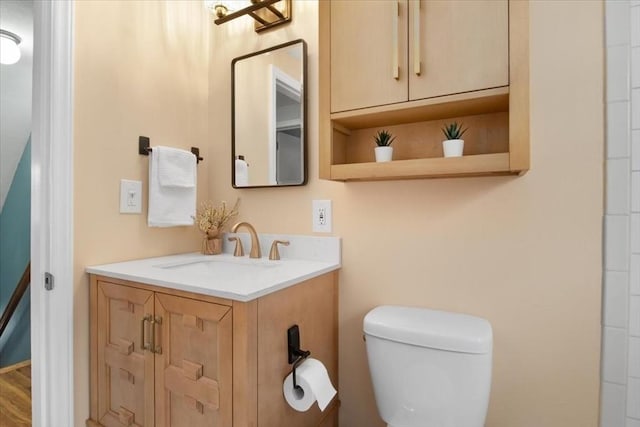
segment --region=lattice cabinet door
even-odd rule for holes
[[[231,307],[179,297],[156,293],[155,298],[155,318],[157,334],[155,340],[155,371],[156,427],[228,427],[232,425],[232,314]]]
[[[150,346],[151,322],[154,310],[153,292],[115,284],[99,281],[97,302],[98,382],[98,420],[104,427],[116,427],[131,426],[150,427],[154,426],[154,354],[144,348]]]

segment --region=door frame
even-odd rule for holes
[[[32,426],[74,426],[73,384],[73,125],[73,1],[42,1],[34,3],[33,117],[31,181],[31,314],[32,390]],[[53,290],[44,290],[44,279],[46,271],[54,275]]]
[[[302,83],[291,76],[273,64],[269,64],[269,99],[268,103],[269,107],[268,132],[269,132],[268,147],[268,177],[269,185],[278,185],[277,178],[277,134],[278,130],[277,115],[277,98],[278,88],[282,87],[300,98],[300,104],[303,105],[303,101],[301,95],[302,87]],[[298,122],[302,123],[302,116]]]

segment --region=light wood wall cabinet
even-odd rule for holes
[[[337,426],[338,399],[322,413],[316,406],[304,413],[296,412],[287,405],[282,394],[282,382],[292,369],[287,360],[286,330],[295,323],[300,326],[301,346],[325,364],[333,383],[337,385],[337,273],[330,273],[247,303],[162,288],[99,276],[91,275],[91,418],[86,422],[89,427],[155,426],[162,427],[273,427],[286,425],[293,427]]]
[[[519,174],[529,169],[529,98],[528,1],[516,0],[373,0],[361,1],[334,0],[320,3],[320,178],[336,180],[370,180],[513,174]],[[466,124],[464,157],[443,158],[441,126],[454,120]],[[394,162],[374,163],[373,136],[383,128],[395,134]]]

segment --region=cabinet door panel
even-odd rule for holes
[[[156,319],[162,319],[161,324],[157,325],[156,345],[159,351],[156,355],[156,426],[161,427],[199,427],[232,426],[232,315],[230,307],[162,294],[155,294]]]
[[[409,0],[409,71],[409,99],[413,100],[509,85],[508,58],[508,0]],[[420,75],[414,72],[414,61],[418,59],[415,54],[416,49],[419,53]],[[416,32],[416,21],[419,22],[419,33]],[[419,20],[414,19],[419,9]]]
[[[153,292],[105,282],[98,282],[98,378],[98,419],[104,427],[141,426],[149,427],[154,426],[154,361],[152,352],[143,350],[142,336],[143,318],[153,313]]]
[[[407,76],[407,0],[335,0],[330,3],[331,13],[331,111],[335,112],[408,101]],[[394,58],[396,54],[399,68],[398,79],[394,78]]]

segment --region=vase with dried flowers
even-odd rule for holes
[[[202,246],[202,253],[206,255],[213,255],[222,253],[222,232],[225,226],[230,219],[238,214],[238,209],[239,199],[237,199],[232,209],[229,209],[224,201],[218,206],[214,206],[212,202],[208,201],[201,204],[201,209],[197,211],[196,222],[199,228],[204,234]]]

